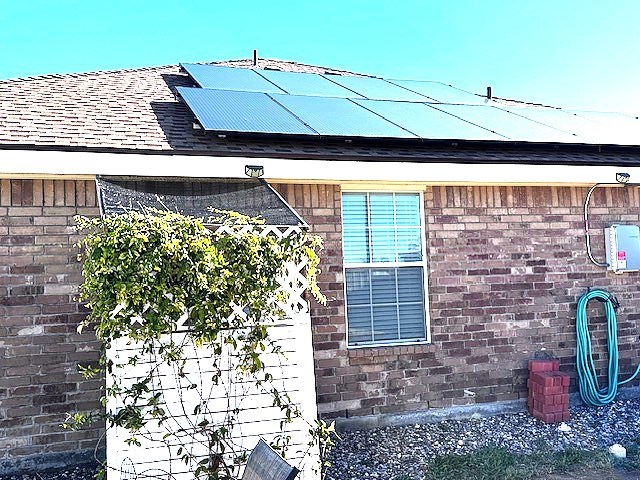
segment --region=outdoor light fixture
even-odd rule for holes
[[[628,183],[630,178],[630,174],[623,172],[620,172],[616,173],[616,181],[621,184],[623,184],[623,185]]]
[[[264,174],[264,167],[260,165],[245,165],[245,175],[252,178],[259,178],[263,176]]]

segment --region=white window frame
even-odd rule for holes
[[[419,196],[419,211],[421,223],[421,248],[422,260],[411,262],[395,262],[347,263],[343,254],[343,282],[344,308],[347,348],[352,349],[419,345],[431,343],[430,318],[429,312],[428,267],[426,241],[426,222],[424,202],[424,192],[420,190],[397,188],[355,188],[342,185],[341,190],[341,206],[342,208],[342,193],[396,193],[400,194],[413,193]],[[396,340],[373,342],[356,345],[351,345],[349,341],[349,323],[347,311],[347,291],[346,272],[348,268],[388,268],[407,267],[418,266],[423,268],[423,278],[425,333],[425,340],[401,341]],[[342,251],[345,252],[344,223],[344,216],[341,208],[342,243]],[[371,215],[368,209],[367,216]]]

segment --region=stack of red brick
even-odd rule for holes
[[[559,372],[559,360],[529,360],[529,375],[528,386],[529,390],[528,403],[528,408],[531,415],[540,420],[546,423],[550,423],[569,420],[570,416],[569,409],[569,375]]]

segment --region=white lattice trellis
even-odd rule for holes
[[[130,385],[151,365],[155,365],[156,371],[150,388],[163,394],[163,408],[170,412],[169,419],[162,425],[150,421],[137,437],[140,446],[128,445],[129,432],[120,428],[110,428],[107,433],[107,470],[108,480],[143,478],[191,479],[193,475],[176,453],[181,444],[190,452],[203,459],[209,456],[205,435],[198,432],[198,424],[206,417],[216,422],[225,421],[229,411],[237,413],[232,431],[233,449],[226,457],[252,449],[260,437],[270,441],[281,433],[283,412],[273,405],[273,396],[237,372],[234,366],[234,356],[228,351],[217,357],[219,371],[224,380],[215,386],[211,380],[213,351],[193,345],[185,332],[188,328],[186,314],[177,331],[162,338],[159,344],[167,344],[172,341],[183,346],[188,361],[180,371],[154,362],[155,352],[148,353],[137,365],[128,365],[130,357],[140,354],[139,346],[127,339],[120,339],[112,344],[108,353],[109,359],[126,368],[114,368],[107,378],[107,387],[117,384]],[[316,420],[315,385],[312,352],[309,308],[304,296],[306,285],[303,273],[306,263],[284,265],[284,274],[278,280],[282,289],[288,293],[288,302],[278,304],[286,316],[268,323],[269,336],[282,349],[284,356],[268,353],[263,355],[266,371],[273,376],[273,386],[280,391],[287,392],[302,414],[302,418],[286,425],[286,433],[291,439],[286,460],[301,470],[300,479],[315,480],[318,456],[317,447],[309,449],[309,426]],[[257,228],[260,235],[274,235],[280,238],[300,231],[298,227],[246,226],[242,231]],[[232,305],[233,315],[245,316],[242,306]],[[120,406],[110,397],[107,409],[114,411]],[[233,234],[227,227],[220,227],[216,232]],[[177,436],[163,438],[167,430],[173,431]],[[198,413],[194,406],[202,403],[203,398],[207,399]],[[238,467],[234,473],[239,474],[243,467]]]

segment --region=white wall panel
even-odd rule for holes
[[[252,449],[260,438],[270,441],[280,434],[290,435],[291,439],[286,456],[287,460],[302,471],[298,478],[305,480],[317,480],[318,454],[317,447],[309,451],[309,429],[317,417],[314,371],[312,353],[310,317],[307,304],[303,297],[304,287],[300,285],[302,265],[289,265],[281,284],[292,292],[292,301],[284,307],[288,317],[269,324],[269,336],[284,350],[284,356],[266,352],[261,356],[267,371],[274,377],[273,383],[261,387],[235,370],[237,357],[224,350],[221,356],[215,357],[211,349],[193,346],[184,331],[164,336],[160,342],[174,341],[183,345],[187,360],[181,373],[173,367],[155,362],[153,355],[140,356],[137,365],[128,365],[129,358],[140,353],[140,345],[125,338],[113,342],[108,353],[110,359],[123,368],[114,368],[107,380],[107,386],[115,384],[130,385],[147,372],[150,365],[155,365],[157,369],[150,387],[153,392],[163,392],[161,405],[171,417],[160,426],[156,420],[147,423],[136,437],[141,446],[129,445],[125,441],[132,435],[123,428],[110,428],[107,432],[107,444],[108,480],[158,478],[186,480],[194,477],[190,469],[177,455],[178,447],[185,444],[186,450],[204,459],[209,454],[204,435],[193,427],[206,418],[213,423],[224,421],[229,410],[238,409],[231,436],[235,454]],[[286,418],[281,409],[273,405],[273,396],[265,389],[274,387],[287,393],[300,410],[303,418],[288,424],[281,431],[281,421]],[[215,386],[211,380],[214,362],[222,371],[222,382]],[[114,412],[123,405],[111,397],[106,407]],[[177,432],[183,438],[163,437],[167,431]],[[201,403],[201,412],[196,415],[193,409]],[[237,467],[235,473],[240,476],[243,467]],[[197,385],[194,389],[185,388],[191,384]],[[274,228],[265,227],[269,232],[274,233]],[[240,309],[235,309],[237,314],[242,314]]]

